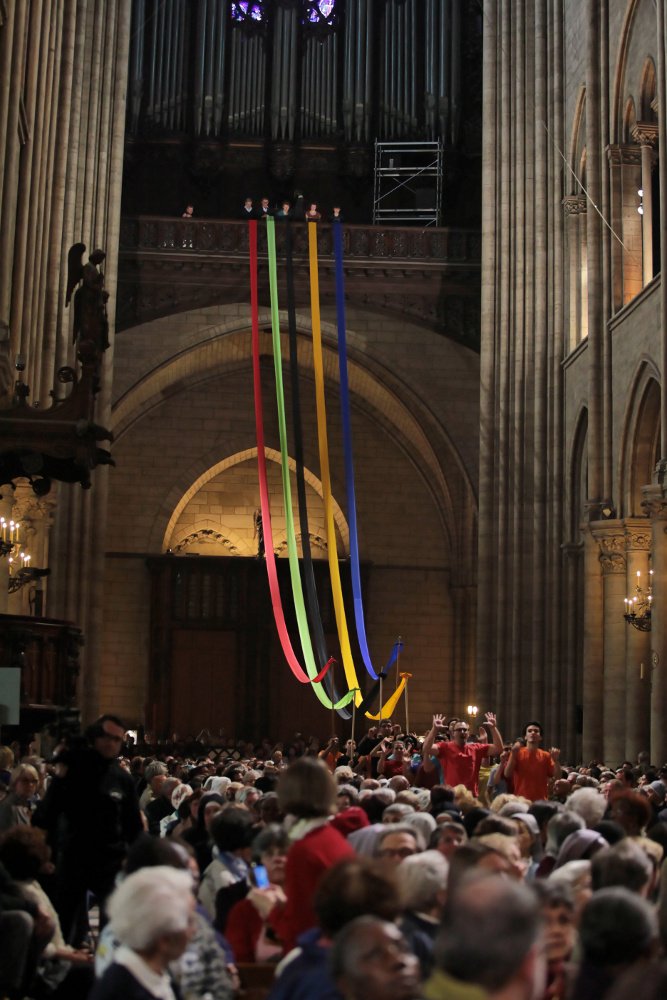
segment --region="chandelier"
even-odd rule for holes
[[[0,557],[8,557],[11,564],[16,550],[19,550],[21,546],[20,533],[21,525],[13,520],[7,521],[4,517],[0,517]]]
[[[641,631],[647,632],[651,630],[652,588],[652,580],[653,570],[649,570],[648,590],[643,589],[641,585],[641,572],[637,571],[637,579],[634,596],[624,599],[625,610],[624,617],[627,623]]]

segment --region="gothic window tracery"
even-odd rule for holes
[[[230,8],[230,13],[232,20],[241,24],[246,24],[254,22],[259,23],[265,22],[266,18],[265,4],[264,0],[258,0],[258,2],[249,2],[249,0],[238,0],[238,2],[232,2]]]
[[[336,12],[336,4],[335,0],[316,0],[316,2],[310,2],[306,1],[304,4],[304,22],[314,27],[327,28],[331,28],[335,27]]]

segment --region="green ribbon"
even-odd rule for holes
[[[282,485],[286,523],[288,556],[292,593],[298,628],[306,669],[309,677],[314,678],[318,673],[309,631],[296,544],[288,456],[283,378],[277,279],[277,260],[275,240],[275,223],[272,217],[266,219],[273,350],[281,460]],[[318,698],[325,707],[336,710],[347,706],[353,699],[357,689],[352,689],[337,702],[333,704],[321,683],[317,682],[312,685]]]

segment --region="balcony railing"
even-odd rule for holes
[[[431,264],[480,266],[481,238],[479,231],[463,229],[399,227],[343,224],[343,243],[345,259],[357,261],[388,260],[417,263],[422,267]],[[150,216],[124,217],[121,222],[120,253],[161,251],[176,254],[194,254],[237,257],[248,255],[248,224],[244,221],[205,219],[178,219]],[[294,256],[306,256],[308,251],[307,225],[303,222],[291,222]],[[333,255],[333,225],[318,223],[318,253],[325,257]],[[279,252],[284,248],[286,224],[276,219],[276,243]],[[264,225],[259,223],[259,254],[266,254],[266,234]]]

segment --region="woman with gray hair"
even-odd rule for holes
[[[0,832],[4,832],[14,826],[21,825],[29,825],[31,821],[32,802],[39,785],[39,774],[33,766],[28,764],[20,764],[11,771],[8,795],[0,803]]]
[[[193,930],[194,899],[191,874],[166,866],[157,866],[139,870],[126,878],[110,897],[107,908],[113,933],[122,944],[115,954],[113,963],[92,990],[89,1000],[160,1000],[181,1000],[181,995],[168,973],[169,964],[179,958],[185,950]]]
[[[424,980],[431,974],[434,964],[433,952],[435,940],[446,899],[449,865],[444,856],[438,850],[429,850],[406,858],[396,871],[405,911],[399,926],[411,949],[419,960]]]

